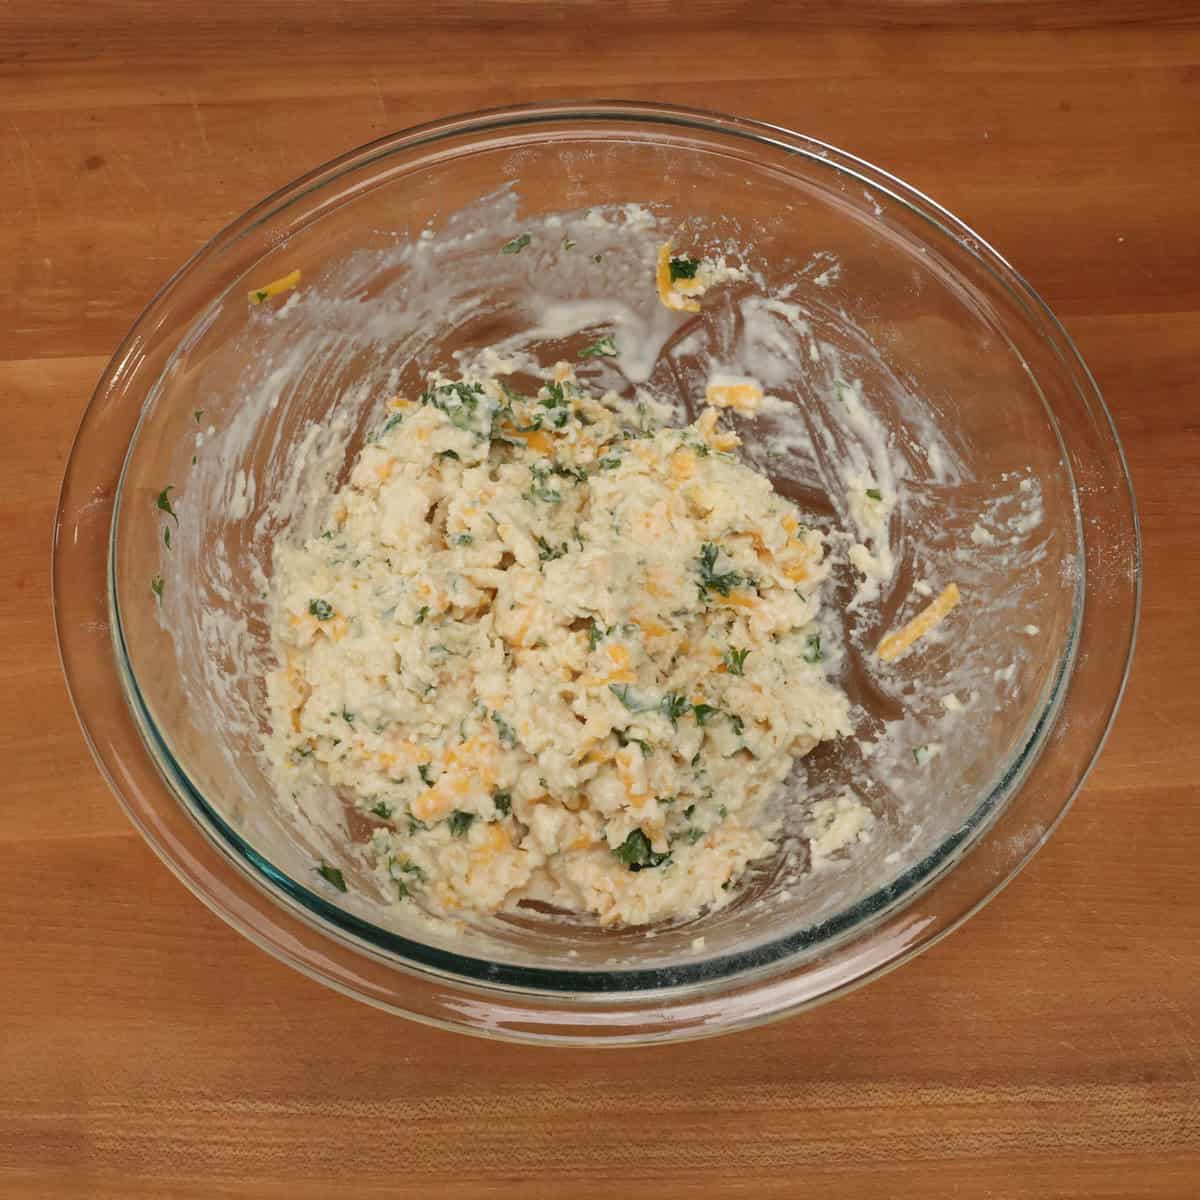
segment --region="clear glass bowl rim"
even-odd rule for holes
[[[1066,811],[1103,746],[1129,675],[1140,605],[1141,551],[1132,484],[1112,418],[1075,345],[1041,298],[990,245],[939,205],[898,179],[851,154],[777,126],[685,108],[623,100],[530,105],[456,116],[412,128],[353,150],[278,190],[217,234],[174,274],[141,314],[98,382],[69,458],[55,530],[54,606],[62,661],[78,717],[100,768],[137,829],[184,883],[222,918],[278,957],[317,979],[377,1005],[434,1023],[527,1040],[628,1042],[714,1033],[776,1017],[865,982],[943,937],[991,898],[1026,864]],[[1044,729],[1036,730],[1006,778],[979,806],[971,821],[898,880],[821,926],[779,940],[765,966],[763,948],[685,967],[595,972],[509,967],[435,951],[348,915],[262,860],[191,786],[153,729],[124,654],[108,555],[104,594],[112,621],[112,642],[105,637],[109,686],[118,685],[139,742],[159,774],[159,796],[147,795],[147,778],[135,783],[121,767],[129,748],[106,743],[92,709],[81,696],[75,597],[62,587],[72,543],[61,536],[70,523],[69,486],[91,450],[90,419],[124,385],[180,280],[299,201],[372,164],[449,138],[599,120],[662,129],[682,127],[739,138],[801,154],[883,191],[971,252],[1034,312],[1086,387],[1083,401],[1102,415],[1129,494],[1134,559],[1129,636],[1118,688],[1088,763],[1033,847],[990,872],[978,894],[948,913],[916,914],[912,907],[932,899],[950,868],[981,843],[1006,784],[1040,748]],[[883,939],[891,949],[853,956],[861,969],[842,970],[829,990],[780,987],[779,975],[801,949],[854,929],[835,950]],[[330,939],[336,939],[337,955],[367,955],[394,971],[414,975],[438,994],[433,1004],[413,1004],[409,980],[397,1001],[373,980],[356,987],[354,963],[329,970]],[[753,991],[766,980],[760,1003],[739,1004],[732,1019],[713,1018],[709,1002],[722,990]],[[165,827],[156,817],[163,802],[186,809],[205,845],[180,845],[188,831]],[[297,921],[328,939],[319,953],[296,953]],[[479,1000],[501,998],[510,1011],[505,1028],[477,1010]],[[1067,687],[1073,639],[1054,689],[1055,699]],[[574,1028],[572,1017],[602,1024],[604,1032]],[[695,1024],[680,1011],[703,996]],[[290,895],[291,905],[262,883],[263,876]],[[663,1025],[655,1018],[670,1011],[676,1018]],[[897,939],[896,922],[912,934]],[[385,960],[380,949],[407,961]]]

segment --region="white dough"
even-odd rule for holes
[[[312,773],[376,824],[371,844],[378,877],[398,903],[417,900],[430,912],[496,911],[533,898],[595,915],[603,922],[640,923],[685,916],[722,904],[748,863],[773,851],[779,827],[767,804],[799,755],[850,730],[847,698],[826,678],[815,620],[826,573],[824,540],[762,476],[733,457],[737,436],[719,429],[711,407],[690,428],[647,428],[646,406],[622,408],[613,396],[593,397],[562,363],[534,396],[517,396],[487,374],[456,381],[436,377],[418,401],[394,398],[387,422],[364,447],[345,487],[329,499],[325,532],[303,545],[279,548],[275,574],[275,639],[281,667],[268,679],[279,771]],[[869,828],[869,809],[843,806],[814,833],[814,863]]]

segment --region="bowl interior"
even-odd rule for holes
[[[358,164],[262,222],[278,226],[274,247],[253,262],[207,263],[190,284],[210,297],[152,388],[124,466],[111,542],[111,600],[118,653],[143,735],[176,793],[215,843],[279,902],[382,957],[500,985],[580,991],[683,986],[825,951],[915,895],[961,858],[1019,786],[1051,722],[1073,660],[1084,589],[1078,499],[1056,416],[1076,406],[1075,381],[1029,309],[978,249],[886,187],[820,155],[700,128],[635,127],[601,120],[442,138],[398,156]],[[412,906],[385,907],[365,870],[366,827],[329,796],[281,797],[263,758],[273,546],[319,529],[319,496],[337,487],[389,395],[418,392],[428,371],[453,369],[491,345],[521,345],[546,363],[569,357],[613,321],[636,334],[638,354],[581,368],[580,376],[630,395],[647,387],[690,420],[712,365],[759,377],[790,411],[739,422],[746,456],[825,529],[854,533],[853,479],[865,470],[887,471],[898,500],[884,541],[896,564],[877,596],[855,601],[858,576],[840,557],[826,605],[839,619],[829,665],[855,702],[856,736],[803,759],[786,787],[788,837],[776,858],[758,865],[724,910],[656,929],[599,930],[587,919],[531,912],[444,928]],[[690,321],[663,310],[651,285],[655,246],[671,234],[679,246],[744,263],[751,278],[713,293]],[[809,872],[803,826],[807,803],[849,787],[869,802],[878,818],[872,837],[843,860]],[[953,580],[964,597],[953,618],[915,652],[888,667],[873,652],[880,638]],[[275,306],[249,307],[249,288],[301,268],[300,290]],[[351,890],[342,898],[325,890],[313,868],[321,857],[344,863]],[[500,255],[503,243],[526,231],[533,241],[521,255]],[[166,487],[177,521],[155,503]]]

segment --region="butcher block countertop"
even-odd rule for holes
[[[1200,21],[1195,3],[1078,0],[1055,3],[756,3],[752,0],[565,2],[262,0],[253,4],[7,0],[0,8],[0,652],[0,1196],[49,1198],[170,1197],[318,1200],[334,1197],[796,1197],[898,1200],[1200,1197],[1200,372]],[[788,126],[864,156],[935,197],[997,245],[1057,311],[1097,378],[1125,443],[1146,537],[1144,612],[1132,680],[1108,746],[1065,822],[1028,869],[964,929],[866,989],[778,1024],[704,1043],[602,1052],[497,1044],[418,1026],[334,994],[268,957],[210,913],[171,876],[131,827],[88,756],[61,677],[49,605],[50,536],[57,492],[75,428],[105,362],[150,295],[211,234],[267,193],[324,160],[385,133],[463,110],[564,97],[619,97],[692,104]]]

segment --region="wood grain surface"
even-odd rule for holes
[[[0,940],[0,1195],[7,1197],[605,1197],[631,1194],[896,1198],[1200,1197],[1200,657],[1195,634],[1200,512],[1200,24],[1194,2],[780,4],[614,0],[609,3],[360,3],[332,0],[214,4],[6,0],[0,7],[0,629]],[[326,158],[391,130],[465,109],[560,96],[620,96],[700,104],[794,127],[864,155],[937,197],[1000,247],[1057,309],[1097,376],[1125,441],[1144,519],[1146,587],[1140,650],[1125,705],[1106,753],[1064,826],[1028,870],[964,930],[871,987],[791,1021],[717,1041],[643,1051],[579,1052],[497,1045],[424,1029],[344,999],[277,964],[218,921],[169,876],[129,825],[90,761],[59,674],[48,590],[49,528],[74,428],[105,359],[158,284],[214,231],[265,193]]]

